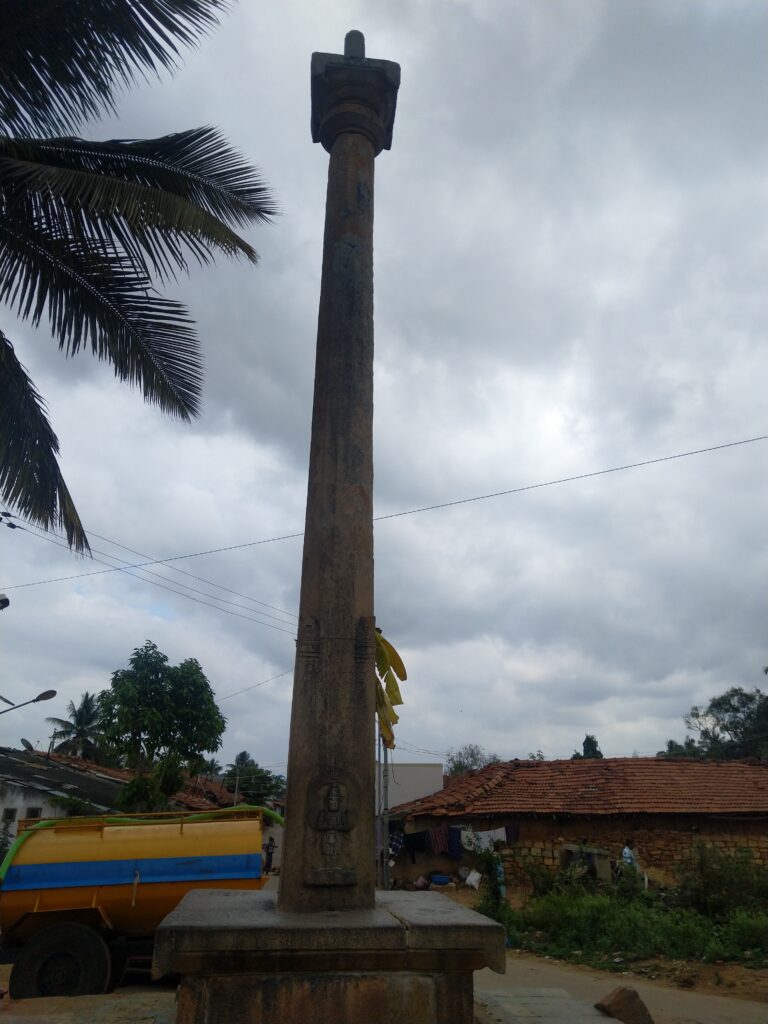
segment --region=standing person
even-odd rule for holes
[[[272,864],[273,856],[276,845],[274,837],[270,836],[269,840],[264,844],[263,848],[265,855],[264,873],[269,874],[272,869]]]
[[[634,852],[634,842],[632,838],[627,838],[622,852],[622,865],[625,867],[631,867],[636,870],[639,869],[639,864],[636,856]]]

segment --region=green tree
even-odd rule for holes
[[[666,749],[657,753],[656,757],[681,758],[700,758],[704,756],[697,744],[694,738],[689,736],[681,743],[672,739],[668,740]]]
[[[171,798],[184,786],[184,774],[181,761],[176,755],[169,753],[156,760],[149,772],[138,775],[127,784],[117,798],[117,804],[123,811],[146,813],[162,811],[170,808]]]
[[[502,761],[498,754],[488,752],[481,746],[469,743],[462,746],[456,750],[450,749],[446,756],[446,774],[451,775],[457,775],[470,770],[475,770]]]
[[[54,741],[59,741],[54,748],[57,752],[74,755],[93,761],[98,760],[102,741],[101,718],[97,695],[86,691],[81,697],[79,705],[75,706],[74,702],[70,701],[67,710],[69,720],[49,716],[45,721],[54,726],[55,730],[52,737]]]
[[[579,759],[601,759],[605,756],[601,752],[597,738],[591,734],[586,734],[583,741],[581,753],[575,751],[571,758],[572,760]]]
[[[668,741],[666,750],[659,752],[659,756],[675,757],[679,756],[698,757],[721,760],[751,757],[768,757],[768,697],[757,688],[748,691],[740,687],[733,687],[713,698],[704,706],[694,705],[684,719],[685,725],[696,736],[686,738],[682,744],[672,740]]]
[[[199,757],[191,759],[187,765],[188,772],[192,775],[200,775],[212,778],[221,775],[222,771],[222,765],[214,758],[205,758],[199,755]]]
[[[187,762],[205,752],[213,752],[219,748],[226,723],[216,704],[212,689],[198,662],[190,658],[175,666],[170,665],[168,659],[150,640],[134,651],[126,668],[113,672],[110,689],[99,694],[99,705],[105,738],[124,758],[127,764],[142,772],[150,761],[174,758],[181,762]]]
[[[72,0],[68,3],[3,0],[0,33],[0,297],[20,318],[38,326],[45,315],[58,346],[68,356],[90,347],[94,355],[112,363],[117,378],[139,386],[146,400],[186,421],[199,414],[203,367],[198,342],[185,306],[162,296],[153,288],[187,269],[189,259],[205,265],[218,252],[256,262],[257,252],[233,229],[272,218],[276,207],[255,168],[228,146],[214,128],[203,127],[150,140],[87,141],[71,136],[88,119],[115,108],[116,92],[152,71],[174,68],[180,44],[189,45],[217,22],[216,13],[228,6],[227,0]],[[0,329],[0,497],[42,528],[63,527],[71,547],[88,551],[88,540],[57,461],[59,446],[42,399],[17,356],[10,338]]]
[[[260,767],[247,751],[241,751],[236,755],[234,762],[228,765],[225,777],[225,782],[230,791],[236,791],[244,796],[249,803],[261,805],[267,801],[280,799],[285,794],[286,780],[282,775],[274,774],[266,768]]]

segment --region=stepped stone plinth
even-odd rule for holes
[[[271,892],[212,890],[190,893],[164,922],[156,938],[154,974],[181,974],[176,1024],[394,1024],[473,1024],[473,971],[489,966],[502,973],[506,967],[502,926],[437,893],[378,892],[373,909],[298,913],[279,910]]]

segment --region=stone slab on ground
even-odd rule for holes
[[[481,1024],[546,1024],[605,1024],[606,1017],[595,1008],[578,1000],[562,989],[520,988],[507,992],[475,989],[476,1020]]]

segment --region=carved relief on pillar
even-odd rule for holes
[[[353,885],[358,881],[351,850],[351,831],[355,827],[359,797],[355,781],[335,769],[331,769],[331,773],[320,777],[310,785],[307,802],[308,823],[313,832],[312,855],[305,869],[305,884],[312,886],[342,886]]]

